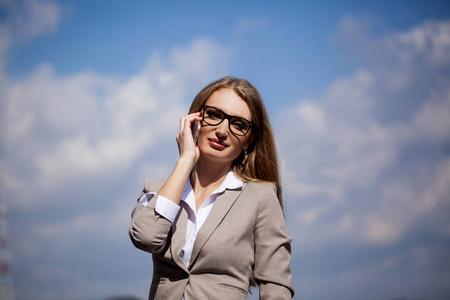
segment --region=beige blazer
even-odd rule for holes
[[[207,219],[199,231],[195,241],[189,267],[185,266],[180,256],[186,238],[187,212],[182,206],[173,223],[156,213],[155,208],[157,196],[153,197],[146,207],[139,203],[132,212],[132,220],[129,232],[133,244],[138,248],[153,254],[153,278],[148,299],[163,300],[181,300],[184,294],[185,300],[198,300],[207,299],[234,300],[247,299],[250,279],[253,271],[255,280],[260,286],[260,299],[292,299],[294,292],[292,285],[292,274],[289,266],[291,258],[291,238],[287,236],[285,220],[277,198],[274,184],[245,183],[241,190],[227,190],[219,195]],[[144,188],[139,198],[149,192],[157,192],[164,182],[160,180],[146,180]]]

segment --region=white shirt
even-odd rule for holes
[[[235,176],[232,170],[230,170],[219,188],[212,193],[202,204],[196,212],[196,206],[194,192],[191,185],[190,178],[186,183],[179,205],[164,197],[160,196],[158,197],[155,209],[156,212],[172,222],[173,222],[181,207],[185,208],[188,214],[186,237],[185,243],[179,255],[182,259],[186,267],[188,267],[190,261],[195,240],[200,229],[206,220],[212,209],[218,195],[222,193],[227,189],[238,189],[242,188],[243,184],[242,180]],[[156,193],[148,193],[139,200],[145,207]]]

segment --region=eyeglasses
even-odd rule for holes
[[[232,116],[227,114],[221,110],[215,107],[203,105],[203,112],[202,117],[204,122],[215,127],[224,121],[224,119],[228,119],[229,123],[229,128],[232,133],[239,136],[245,136],[252,126],[253,128],[255,124],[249,121],[244,118],[236,116]]]

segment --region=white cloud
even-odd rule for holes
[[[55,30],[58,23],[61,17],[61,7],[56,3],[52,1],[28,0],[23,1],[17,1],[18,5],[14,8],[17,9],[17,13],[10,24],[12,25],[13,37],[16,39],[31,39],[43,33]]]
[[[186,113],[189,99],[203,84],[214,79],[226,70],[228,50],[215,42],[199,37],[186,47],[175,47],[166,55],[153,53],[139,72],[126,79],[101,75],[91,71],[86,71],[64,76],[60,76],[51,64],[42,64],[33,73],[21,80],[12,79],[5,73],[4,64],[0,64],[1,136],[3,177],[7,179],[8,193],[14,194],[21,185],[30,187],[29,191],[34,189],[49,190],[78,178],[100,176],[114,170],[124,170],[146,153],[150,152],[160,140],[176,135],[179,118]],[[28,0],[1,4],[7,8],[6,19],[0,25],[0,35],[2,42],[0,61],[3,62],[7,53],[17,43],[27,41],[45,33],[55,30],[61,17],[61,8],[56,2]],[[26,194],[12,205],[29,206],[37,202],[31,194]]]
[[[399,57],[404,64],[412,64],[416,63],[417,59],[424,59],[425,61],[433,66],[442,66],[442,64],[448,65],[450,62],[450,58],[448,54],[450,47],[450,21],[438,22],[440,21],[429,21],[422,25],[411,29],[407,32],[396,35],[388,39],[387,42],[393,52],[400,48],[400,53]]]
[[[349,47],[359,44],[357,48],[370,61],[377,62],[369,68],[355,71],[353,75],[338,80],[329,87],[322,99],[300,101],[295,108],[287,108],[278,115],[277,123],[279,128],[292,128],[279,137],[281,151],[284,160],[285,178],[289,201],[296,201],[295,205],[300,212],[294,226],[304,228],[297,243],[303,247],[305,240],[312,244],[330,242],[334,239],[345,238],[354,242],[374,244],[390,244],[401,240],[417,222],[421,222],[425,215],[447,209],[447,203],[450,198],[449,167],[450,156],[447,148],[450,142],[450,85],[447,77],[441,74],[442,67],[448,66],[450,31],[450,22],[427,22],[408,31],[371,39],[365,25],[358,20],[345,18],[338,36],[341,42],[349,43]],[[408,78],[392,89],[392,78]],[[448,228],[449,222],[440,220],[442,228]],[[369,45],[375,45],[376,49],[367,51]],[[411,97],[411,90],[420,91]]]
[[[5,7],[6,14],[3,22],[0,23],[0,78],[4,77],[5,56],[7,52],[14,44],[30,40],[39,35],[56,30],[58,24],[61,18],[62,10],[58,4],[52,1],[30,0],[22,1],[1,1],[0,6]]]
[[[233,30],[233,34],[234,38],[239,40],[244,38],[253,32],[258,31],[259,31],[265,28],[267,24],[267,20],[265,18],[261,17],[247,17],[239,20],[235,23]]]
[[[44,243],[50,243],[55,240],[59,241],[58,246],[64,250],[71,245],[71,242],[92,235],[93,229],[97,234],[101,233],[103,242],[115,243],[126,241],[128,242],[127,230],[130,220],[131,205],[135,203],[130,198],[128,202],[120,201],[116,199],[108,199],[109,205],[105,205],[104,209],[100,211],[84,212],[69,219],[58,222],[46,223],[42,223],[33,228],[33,235]],[[119,235],[117,233],[124,233]]]
[[[169,136],[175,137],[179,118],[187,112],[187,94],[193,94],[202,85],[224,71],[227,54],[216,42],[205,39],[196,39],[186,48],[176,48],[165,58],[156,54],[151,56],[148,62],[140,72],[124,80],[104,76],[91,72],[83,72],[63,77],[58,76],[50,65],[42,65],[32,74],[20,82],[4,81],[2,85],[4,98],[2,105],[4,109],[2,116],[5,125],[2,133],[5,138],[4,144],[9,161],[6,165],[10,168],[9,176],[16,175],[12,182],[21,182],[21,176],[18,172],[19,161],[27,161],[29,170],[36,175],[26,177],[27,185],[35,185],[44,189],[49,189],[76,178],[98,176],[112,170],[118,171],[127,168],[140,157],[154,148],[161,139],[165,139]]]

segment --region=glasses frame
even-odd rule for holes
[[[218,108],[213,106],[203,105],[202,108],[202,121],[203,121],[207,124],[213,126],[217,126],[223,122],[226,118],[228,121],[228,125],[230,132],[238,136],[244,136],[251,130],[249,129],[255,128],[255,124],[242,117],[230,115]],[[217,110],[222,113],[224,117],[217,124],[213,124],[209,123],[205,120],[205,112],[207,108],[212,108]],[[247,130],[244,134],[236,133],[231,127],[231,118],[235,118],[243,120],[249,123],[249,126]]]

